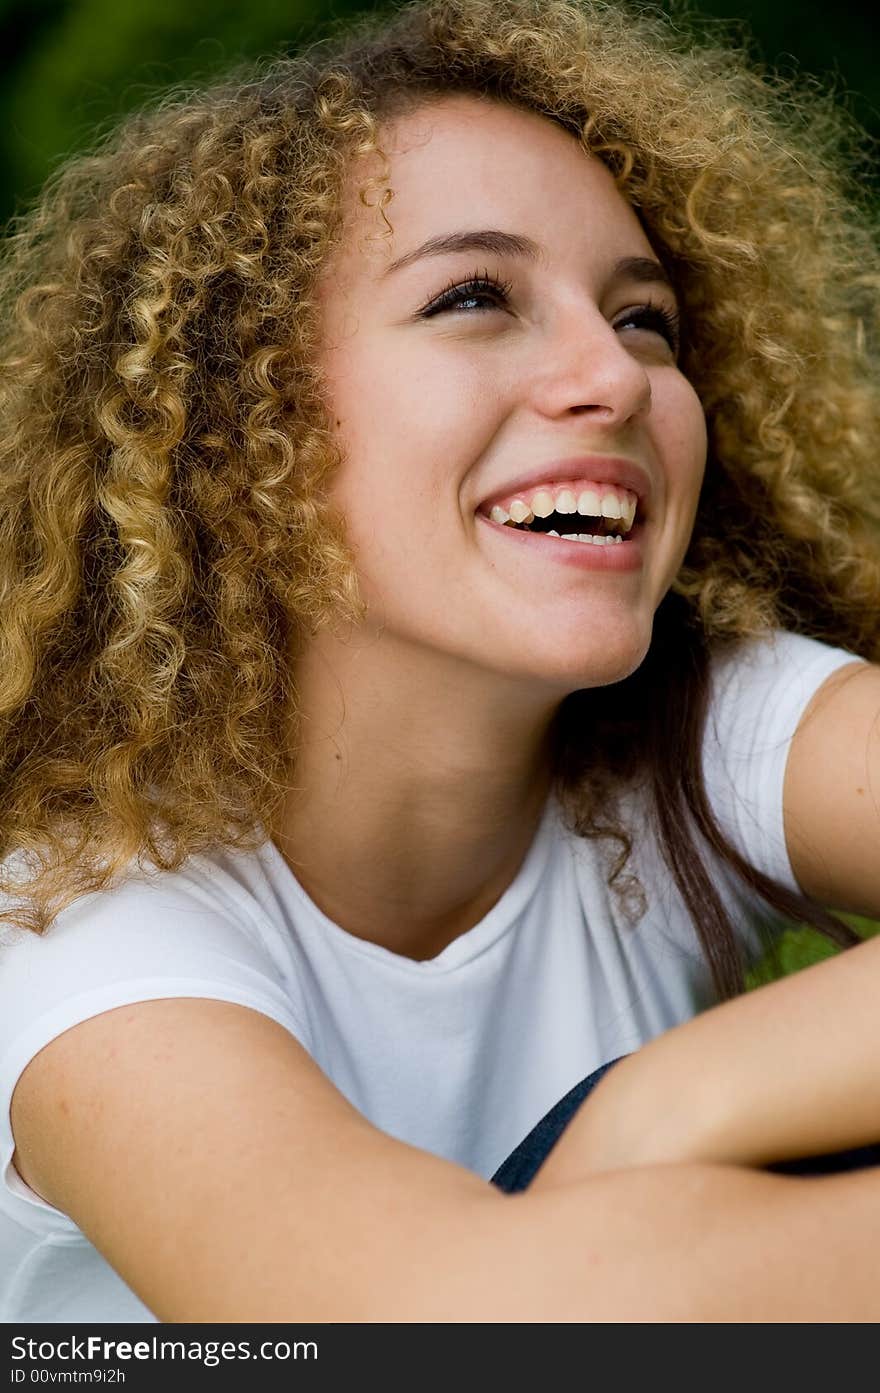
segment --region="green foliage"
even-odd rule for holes
[[[837,954],[841,950],[821,933],[805,925],[792,925],[747,973],[747,989],[750,990],[791,974]],[[863,917],[837,911],[831,911],[839,918],[848,924],[865,939],[880,932],[880,923]]]
[[[22,35],[17,60],[8,67],[2,86],[0,140],[0,203],[0,218],[33,199],[50,170],[62,159],[90,142],[94,133],[174,84],[202,82],[246,59],[295,49],[328,23],[368,7],[353,0],[335,0],[332,9],[309,0],[193,0],[127,0],[39,0],[47,22],[33,36]],[[0,0],[0,24],[9,25],[17,0]]]
[[[31,201],[54,165],[92,140],[92,134],[169,85],[207,80],[243,59],[296,48],[324,27],[361,10],[390,8],[391,0],[253,0],[0,0],[0,221]],[[869,131],[880,132],[880,84],[874,59],[873,14],[856,0],[843,0],[829,13],[827,6],[788,0],[659,0],[674,15],[694,10],[715,20],[717,41],[744,44],[756,59],[789,71],[794,67],[815,75],[820,85],[832,84],[840,99]]]

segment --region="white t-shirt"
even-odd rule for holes
[[[10,1098],[23,1068],[44,1045],[78,1022],[121,1004],[168,997],[212,998],[253,1007],[291,1031],[350,1102],[383,1131],[489,1178],[535,1124],[571,1087],[609,1059],[625,1054],[713,1002],[711,981],[688,914],[639,807],[631,803],[630,826],[636,829],[631,862],[649,902],[640,922],[627,923],[605,881],[604,843],[579,838],[565,829],[552,796],[532,844],[512,884],[483,919],[430,960],[417,962],[350,935],[315,907],[270,839],[255,853],[222,852],[192,858],[178,873],[136,871],[114,891],[81,897],[40,937],[0,924],[0,1320],[41,1322],[154,1321],[152,1314],[66,1215],[46,1203],[24,1183],[11,1164]],[[809,698],[834,669],[856,658],[847,651],[779,631],[712,663],[713,692],[704,746],[707,793],[722,827],[751,864],[797,891],[782,832],[782,787],[788,744]],[[759,949],[750,895],[706,848],[707,863],[751,953]]]

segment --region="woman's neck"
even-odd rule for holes
[[[445,671],[436,654],[394,653],[391,641],[353,649],[320,636],[297,667],[300,724],[293,784],[272,831],[273,840],[306,892],[330,919],[351,934],[418,961],[433,957],[487,914],[516,876],[535,835],[550,788],[549,730],[555,706],[548,697],[542,711],[511,690],[505,702],[503,679],[457,665]]]

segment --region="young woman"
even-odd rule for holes
[[[875,232],[843,159],[847,123],[836,108],[636,9],[584,0],[425,0],[208,89],[171,96],[64,169],[11,241],[1,479],[4,946],[0,952],[1,1318],[9,1320],[830,1320],[880,1317],[874,1237],[880,1168],[796,1179],[768,1166],[869,1145],[880,1140],[880,941],[863,943],[824,906],[880,917],[880,471],[876,470],[878,259]],[[743,967],[788,920],[812,921],[850,951],[743,997]],[[504,1164],[578,1086],[620,1056],[523,1191]]]

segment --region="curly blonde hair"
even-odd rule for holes
[[[721,994],[741,985],[735,937],[676,810],[686,809],[717,850],[772,903],[849,942],[841,922],[754,872],[723,839],[706,806],[698,760],[709,648],[782,626],[880,660],[880,481],[876,363],[880,273],[876,222],[862,189],[860,133],[842,107],[811,83],[764,73],[738,46],[716,42],[689,16],[604,0],[419,0],[339,25],[298,55],[262,60],[198,90],[173,90],[61,168],[9,236],[4,259],[0,500],[0,850],[8,895],[18,852],[29,866],[26,897],[0,918],[40,934],[78,895],[107,888],[135,857],[167,871],[216,844],[254,851],[273,822],[293,775],[298,726],[292,660],[321,624],[364,616],[343,520],[328,502],[326,486],[341,461],[317,365],[316,277],[342,232],[341,207],[354,156],[381,151],[381,122],[457,90],[519,104],[563,125],[610,168],[678,289],[685,329],[681,363],[704,405],[710,437],[708,466],[689,552],[656,617],[654,642],[642,668],[611,690],[574,692],[558,710],[557,779],[579,833],[622,840],[614,881],[631,850],[627,830],[606,815],[614,789],[641,770],[653,779],[663,849],[693,913]],[[382,228],[389,192],[379,177],[360,189]],[[628,739],[578,741],[600,724]]]

